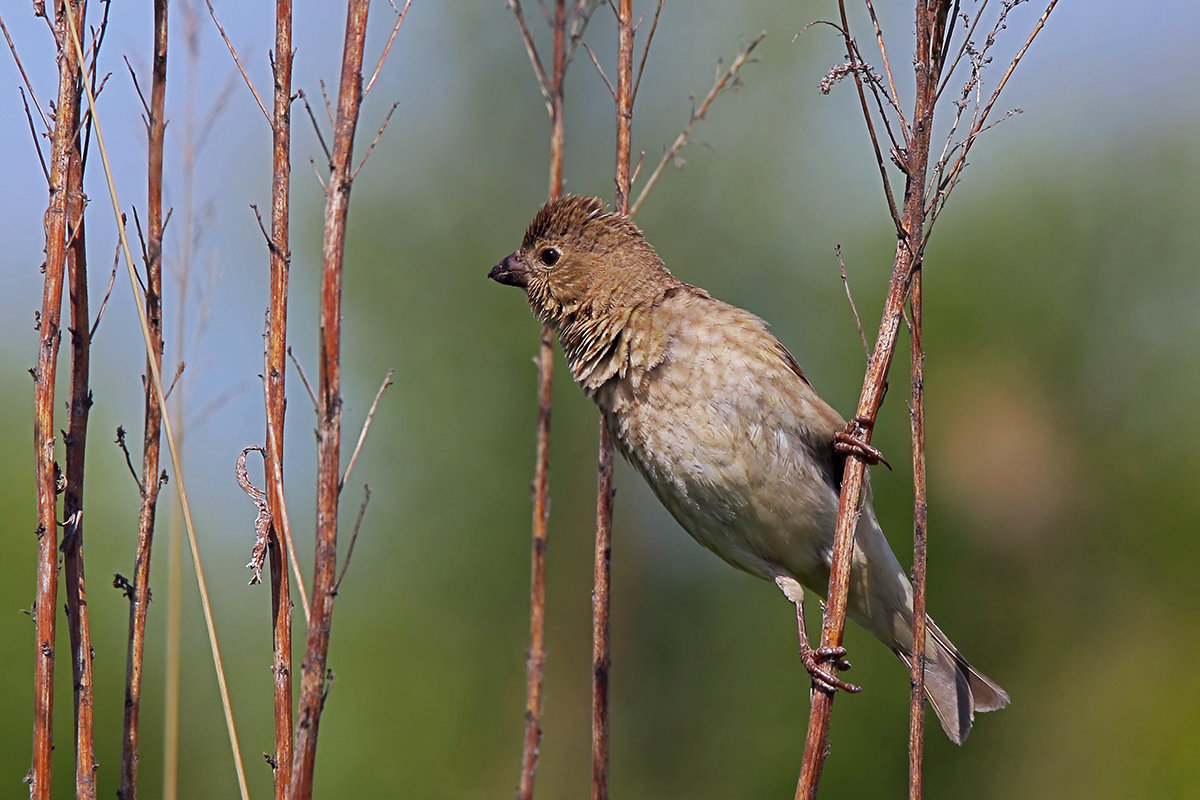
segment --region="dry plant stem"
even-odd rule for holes
[[[35,107],[37,108],[45,130],[50,131],[51,125],[39,101],[31,83],[26,73],[7,28],[4,24],[2,16],[0,16],[0,31],[4,36],[20,73],[24,84],[34,102]]]
[[[87,280],[84,216],[83,155],[79,150],[82,135],[72,139],[67,187],[68,229],[72,232],[67,243],[67,276],[69,287],[72,350],[70,411],[67,434],[65,438],[66,462],[63,506],[64,528],[63,542],[66,601],[74,690],[76,776],[76,798],[96,798],[96,763],[94,755],[94,729],[92,652],[83,555],[83,514],[85,459],[88,419],[92,401],[89,380],[91,329]]]
[[[1036,37],[1042,30],[1049,16],[1057,4],[1057,0],[1050,0],[1025,42],[1009,64],[1004,74],[981,111],[975,119],[966,139],[962,143],[957,159],[949,171],[939,180],[935,198],[938,202],[932,213],[932,218],[936,219],[950,192],[957,183],[967,163],[966,159],[970,149],[981,132],[987,128],[986,121],[1001,92]]]
[[[412,0],[406,0],[404,5],[397,15],[397,20],[390,34],[387,42],[382,50],[373,72],[363,91],[364,98],[369,93],[379,75],[411,4]],[[393,4],[393,10],[395,10],[395,5]],[[392,106],[394,111],[395,105]]]
[[[55,32],[58,49],[59,79],[54,130],[52,135],[50,197],[44,220],[46,235],[46,257],[42,304],[38,320],[39,345],[34,387],[34,442],[38,553],[35,610],[36,639],[33,761],[29,775],[31,800],[49,800],[51,781],[54,664],[58,579],[57,467],[55,461],[54,416],[55,386],[68,230],[68,184],[79,112],[80,63],[70,45],[67,28],[71,22],[60,2],[56,9]]]
[[[320,370],[318,384],[318,473],[316,543],[311,613],[304,661],[289,796],[297,800],[308,800],[312,795],[317,738],[326,689],[326,671],[336,572],[340,472],[339,461],[342,403],[340,391],[340,362],[342,271],[350,193],[353,143],[362,97],[362,65],[369,0],[349,0],[333,147],[325,208],[320,325]]]
[[[862,112],[873,148],[890,213],[898,232],[901,230],[901,223],[890,181],[864,90],[861,72],[862,62],[857,59],[857,47],[851,36],[844,0],[839,0],[839,9],[841,24],[841,30],[860,102]]]
[[[592,800],[607,800],[609,763],[609,703],[610,637],[609,633],[612,519],[613,513],[613,440],[602,417],[600,424],[594,566],[593,617]],[[631,151],[631,126],[634,100],[633,91],[634,24],[631,0],[621,0],[617,9],[618,53],[616,99],[616,152],[614,205],[617,213],[627,214],[629,210]]]
[[[545,612],[549,501],[549,449],[552,408],[553,333],[547,326],[542,325],[537,358],[537,389],[538,409],[533,490],[530,596],[530,640],[527,656],[527,680],[521,765],[517,794],[518,800],[532,800],[542,735],[542,698],[546,660],[545,641]],[[567,64],[567,14],[564,0],[556,0],[551,24],[553,33],[553,58],[551,74],[547,77],[524,19],[519,0],[510,0],[509,6],[516,18],[551,119],[549,184],[548,197],[553,200],[561,196],[563,184],[563,152],[565,133],[563,81]]]
[[[271,116],[243,66],[234,46],[228,37],[223,27],[216,16],[211,0],[206,0],[207,8],[220,35],[231,55],[239,72],[268,122],[272,121]]]
[[[380,401],[387,388],[391,386],[395,370],[391,368],[385,376],[368,411],[345,471],[339,482],[339,490],[343,489],[356,464],[368,434]]]
[[[904,307],[923,246],[925,210],[925,191],[934,104],[942,58],[940,32],[936,32],[937,6],[950,0],[918,0],[916,12],[917,45],[914,66],[916,89],[912,128],[906,137],[910,145],[907,152],[905,201],[891,279],[874,351],[869,363],[852,431],[861,442],[868,443],[882,401]],[[842,483],[828,594],[821,643],[823,647],[837,647],[842,645],[854,533],[859,518],[866,464],[859,456],[846,458]],[[834,694],[814,689],[811,693],[811,709],[804,756],[796,798],[815,798],[824,761],[828,751],[828,732]]]
[[[293,55],[292,46],[292,0],[276,0],[276,37],[273,64],[273,167],[270,254],[270,305],[265,368],[265,392],[267,439],[265,471],[267,501],[272,521],[268,536],[268,553],[271,593],[275,744],[274,765],[274,797],[279,800],[287,799],[292,763],[293,709],[292,672],[292,637],[290,579],[283,540],[290,541],[283,482],[283,441],[286,400],[285,384],[287,349],[286,339],[290,257],[289,231],[290,209],[290,115]]]
[[[156,361],[151,357],[146,361],[150,367],[150,377],[162,416],[162,420],[175,475],[175,482],[192,553],[205,621],[241,795],[244,800],[248,800],[248,791],[217,639],[192,516],[183,473],[180,452],[166,406],[161,371]],[[133,296],[138,297],[139,284],[113,178],[105,141],[95,107],[95,94],[85,81],[84,86],[99,148],[112,207]],[[152,356],[152,343],[148,320],[143,307],[135,303],[148,356]],[[82,60],[82,49],[76,28],[69,23],[67,27],[76,56]],[[67,4],[64,8],[69,21],[74,22],[74,10]]]
[[[696,124],[705,117],[709,107],[723,88],[735,77],[753,50],[766,35],[763,31],[743,49],[734,60],[729,69],[718,78],[708,94],[697,109],[693,112],[687,125],[668,149],[646,181],[629,211],[630,217],[635,214],[665,168],[673,159],[686,142]]]
[[[132,800],[136,797],[139,754],[139,722],[146,623],[150,598],[149,575],[158,497],[161,485],[159,474],[161,411],[151,385],[147,380],[144,404],[143,456],[138,531],[132,587],[129,591],[130,613],[123,729],[120,799]],[[156,0],[154,4],[154,47],[150,101],[147,114],[148,160],[145,312],[151,339],[148,355],[161,374],[163,342],[162,337],[162,255],[163,223],[162,180],[165,125],[165,99],[168,33],[167,0]]]
[[[612,481],[613,465],[613,443],[604,418],[600,422],[600,437],[598,464],[597,521],[594,558],[593,619],[593,695],[592,718],[593,741],[592,754],[592,800],[608,800],[609,743],[609,726],[608,709],[610,667],[609,596],[611,573],[611,530],[614,494]]]
[[[919,268],[913,273],[910,299],[911,321],[911,400],[910,411],[913,453],[914,511],[914,557],[912,571],[913,595],[913,642],[911,664],[912,685],[910,703],[909,750],[909,800],[921,800],[923,793],[923,765],[926,610],[927,500],[925,445],[924,366],[921,281],[922,273]]]

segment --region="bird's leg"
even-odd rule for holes
[[[799,650],[802,662],[817,688],[830,693],[835,692],[839,689],[851,693],[861,692],[861,687],[841,680],[836,675],[836,671],[850,669],[851,664],[843,659],[847,652],[844,647],[827,647],[811,648],[807,634],[803,606],[803,589],[793,577],[778,574],[775,579],[776,584],[795,607],[796,613]],[[830,664],[835,671],[829,671],[822,668],[824,663]]]
[[[873,422],[862,416],[856,416],[847,424],[847,428],[834,434],[834,448],[836,452],[845,455],[854,455],[859,457],[869,465],[884,464],[889,470],[893,468],[880,451],[858,438],[856,434],[860,431],[865,432],[873,428]]]

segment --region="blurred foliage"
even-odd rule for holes
[[[1085,143],[1060,134],[1052,103],[1027,104],[1034,78],[1012,87],[1006,101],[1030,111],[988,133],[936,232],[926,262],[930,488],[930,609],[964,651],[1013,695],[1012,708],[983,717],[961,750],[929,726],[927,797],[1182,796],[1200,784],[1200,687],[1192,571],[1200,556],[1196,402],[1200,243],[1194,187],[1200,152],[1185,126],[1158,119],[1151,132],[1095,124]],[[387,367],[398,369],[344,503],[349,526],[367,480],[374,495],[336,612],[330,664],[336,675],[322,727],[317,792],[332,797],[497,798],[515,787],[523,710],[536,326],[518,293],[485,280],[488,268],[515,247],[545,192],[546,119],[512,20],[499,2],[478,13],[416,5],[361,126],[365,143],[392,97],[402,105],[354,191],[346,283],[347,447]],[[836,38],[820,29],[789,39],[825,6],[763,3],[668,6],[650,57],[635,120],[635,145],[652,165],[710,83],[716,56],[733,57],[740,32],[770,31],[737,90],[721,97],[685,153],[687,169],[667,171],[638,220],[675,274],[768,319],[825,396],[845,414],[854,406],[864,361],[832,251],[840,242],[868,335],[876,323],[894,242],[849,85],[822,99],[816,83],[840,57]],[[796,657],[791,612],[773,587],[731,570],[686,538],[630,470],[619,470],[614,557],[613,796],[636,798],[791,797],[802,750],[809,684]],[[270,774],[257,754],[271,750],[268,595],[244,584],[253,510],[231,479],[236,453],[262,435],[258,383],[266,260],[250,214],[224,212],[227,227],[206,240],[216,272],[212,320],[189,345],[189,408],[234,391],[233,398],[189,430],[189,478],[254,796],[267,796]],[[591,547],[596,417],[559,362],[553,432],[547,688],[539,797],[588,795]],[[121,423],[140,441],[140,353],[127,294],[116,296],[97,343],[86,530],[94,634],[101,792],[117,782],[127,608],[109,576],[132,570],[136,491],[110,433]],[[0,509],[15,524],[0,593],[9,616],[3,643],[3,778],[13,789],[28,766],[32,637],[27,619],[33,571],[28,381],[35,340],[22,323],[4,365]],[[894,658],[856,628],[847,637],[862,695],[838,701],[823,788],[828,797],[901,796],[906,772],[907,678]],[[229,797],[236,791],[195,590],[185,567],[183,797]],[[568,79],[568,190],[611,195],[611,115],[608,95],[582,51]],[[877,441],[898,469],[874,472],[876,506],[898,552],[906,552],[910,526],[906,354],[900,354]],[[319,258],[320,197],[296,152],[293,342],[314,375],[315,267]],[[168,508],[163,506],[155,563],[141,769],[144,795],[159,791]],[[302,537],[312,520],[312,417],[300,383],[291,378],[288,485],[293,524]],[[265,195],[266,132],[250,112],[218,123],[258,143],[226,165],[234,207]],[[70,672],[64,628],[59,643],[56,781],[62,795],[71,783]],[[605,64],[611,26],[601,9],[588,37]],[[1068,29],[1051,27],[1036,47],[1051,55]]]

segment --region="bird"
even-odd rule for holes
[[[628,215],[606,211],[603,200],[568,194],[545,204],[529,224],[520,247],[491,268],[490,279],[525,290],[532,312],[557,335],[573,379],[600,410],[618,452],[642,475],[655,495],[687,533],[730,565],[776,584],[795,607],[802,658],[818,691],[859,690],[836,675],[847,667],[844,648],[811,648],[804,629],[803,589],[825,596],[828,585],[842,473],[848,449],[876,462],[879,452],[849,440],[846,420],[818,395],[800,366],[759,317],[676,278]],[[868,483],[856,531],[846,613],[911,667],[913,612],[911,583],[885,538],[872,506]],[[961,745],[971,729],[975,713],[1001,709],[1010,699],[1001,687],[972,667],[932,620],[927,620],[925,693],[948,738]]]

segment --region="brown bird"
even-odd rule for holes
[[[600,408],[619,451],[642,474],[665,507],[694,539],[734,566],[775,583],[796,607],[802,656],[816,686],[826,691],[858,689],[838,679],[835,670],[846,668],[843,649],[810,649],[804,630],[801,585],[824,596],[828,584],[844,454],[846,421],[819,397],[795,361],[760,318],[675,278],[629,218],[605,211],[599,199],[569,196],[547,203],[533,218],[520,248],[491,269],[490,279],[525,289],[532,312],[557,333],[574,379]],[[912,640],[912,587],[877,522],[868,492],[856,531],[847,613],[909,665]],[[951,641],[929,619],[925,692],[949,739],[961,744],[970,730],[975,711],[991,711],[1009,704],[1007,692],[971,667]]]

